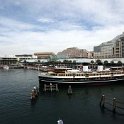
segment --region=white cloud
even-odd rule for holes
[[[16,30],[14,31],[28,30],[35,28],[37,26],[34,26],[34,25],[19,21],[17,21],[13,19],[8,18],[0,16],[0,24],[3,28],[2,29],[14,30],[12,31]],[[1,28],[0,30],[1,32]]]
[[[35,15],[39,16],[40,15],[46,18],[51,18],[68,19],[71,21],[82,20],[88,20],[92,21],[91,23],[95,22],[101,24],[114,24],[118,22],[123,21],[122,14],[124,17],[123,13],[124,9],[123,10],[124,1],[122,0],[103,0],[105,1],[97,0],[58,0],[60,1],[56,0],[35,0],[35,2],[32,0],[22,0],[22,2],[27,9],[28,12]]]
[[[38,21],[44,23],[51,23],[55,22],[55,20],[48,18],[42,18],[44,17],[40,18],[39,17]]]
[[[103,42],[108,41],[112,39],[116,36],[120,34],[124,31],[124,7],[123,9],[124,1],[122,0],[103,0],[105,1],[97,0],[44,0],[30,0],[22,0],[15,2],[10,0],[7,6],[9,11],[10,4],[15,4],[21,7],[25,10],[24,17],[27,17],[27,24],[24,20],[22,23],[23,18],[21,19],[16,15],[18,19],[16,20],[12,18],[0,16],[0,26],[1,24],[0,33],[0,55],[26,53],[32,53],[38,51],[49,51],[58,52],[68,47],[78,47],[83,49],[92,50],[94,45],[98,45]]]
[[[62,31],[58,30],[43,32],[32,32],[28,31],[20,33],[14,33],[10,35],[9,34],[8,40],[10,40],[14,42],[10,44],[6,44],[6,46],[1,46],[1,51],[3,51],[4,55],[9,54],[18,54],[35,52],[40,51],[49,51],[58,52],[68,47],[74,47],[72,46],[78,47],[83,49],[92,50],[94,45],[98,45],[103,42],[108,41],[114,38],[116,35],[121,34],[124,28],[124,25],[120,25],[122,26],[114,27],[108,27],[95,29],[91,31],[85,30],[74,30]]]

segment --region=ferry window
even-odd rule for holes
[[[60,74],[60,76],[65,76],[62,74]]]

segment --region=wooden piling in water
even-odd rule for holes
[[[55,84],[56,90],[57,91],[59,91],[58,86],[58,84]]]
[[[70,84],[68,88],[68,93],[69,95],[72,94],[72,89]]]
[[[102,95],[100,103],[100,106],[103,107],[105,106],[105,95]]]
[[[50,83],[50,89],[51,93],[53,89],[52,84],[53,83]]]
[[[116,110],[116,98],[113,98],[113,111],[115,114]]]
[[[100,107],[102,108],[106,108],[111,109],[112,112],[115,113],[121,112],[123,109],[124,111],[124,107],[121,105],[124,105],[124,102],[119,101],[114,97],[113,99],[105,97],[105,95],[102,95],[100,102]],[[110,107],[111,108],[109,108],[109,107]],[[120,109],[121,109],[122,110],[120,110]]]
[[[51,84],[44,84],[44,89],[42,90],[46,92],[47,91],[52,91],[50,92],[55,91],[59,91],[58,86],[58,84],[54,84],[50,83]]]
[[[46,91],[46,84],[44,84],[44,91]]]

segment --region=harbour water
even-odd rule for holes
[[[38,77],[38,72],[34,70],[12,69],[8,70],[0,70],[0,124],[57,124],[57,119],[62,119],[64,123],[65,124],[103,124],[107,123],[112,124],[123,124],[124,122],[124,110],[120,111],[122,112],[121,114],[117,113],[114,113],[108,109],[104,109],[104,110],[100,108],[99,104],[102,94],[110,98],[116,97],[118,99],[124,102],[124,84],[113,85],[101,86],[85,86],[78,88],[73,88],[72,86],[73,93],[71,96],[67,95],[67,89],[59,89],[59,92],[46,92],[44,93],[40,88],[40,94],[36,102],[32,103],[31,104],[30,98],[30,94],[32,89],[35,85],[39,86]]]

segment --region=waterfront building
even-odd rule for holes
[[[56,55],[52,52],[37,52],[33,54],[38,58],[36,59],[49,59],[53,56],[54,56]]]
[[[111,41],[105,42],[101,44],[98,46],[94,46],[94,57],[95,59],[99,59],[114,58],[123,58],[124,56],[124,33],[122,33],[122,34],[117,36],[113,39]]]
[[[124,56],[124,35],[121,35],[119,39],[118,38],[113,49],[113,53],[115,58],[123,58]]]
[[[92,51],[88,51],[88,58],[91,59],[94,57],[94,52]]]
[[[76,47],[70,47],[72,48],[68,48],[62,51],[63,52],[58,52],[57,54],[58,58],[93,58],[93,52],[90,52],[85,49],[80,49]]]
[[[94,52],[96,52],[96,53],[101,51],[101,45],[97,46],[94,46]]]
[[[29,54],[21,54],[19,55],[15,55],[15,56],[19,62],[26,60],[32,59],[33,57],[33,55]]]
[[[94,49],[94,58],[98,59],[103,58],[103,59],[106,58],[113,58],[113,49],[115,42],[111,41],[107,41],[109,42],[105,42],[99,45],[100,46],[95,46]]]
[[[17,64],[18,61],[16,57],[0,57],[0,65],[8,65]]]

